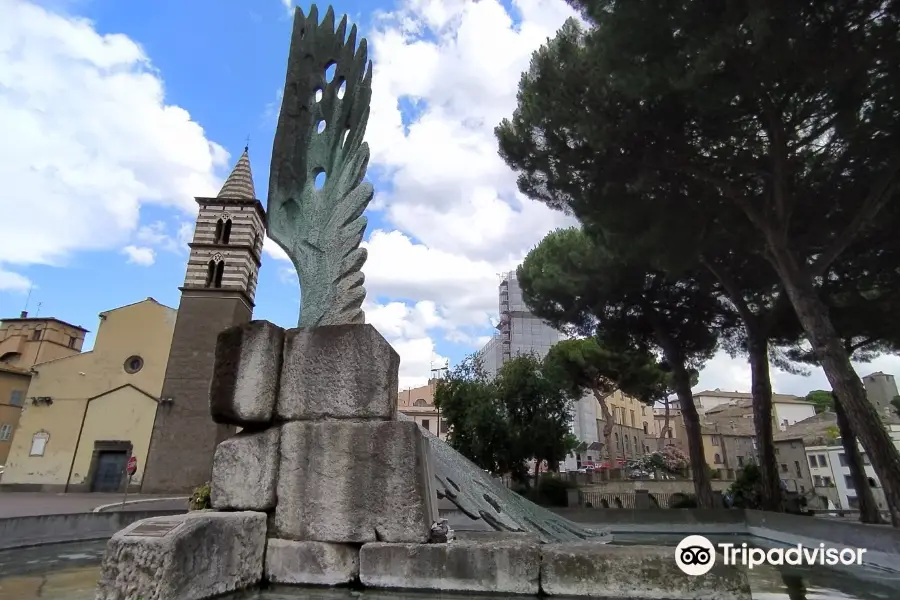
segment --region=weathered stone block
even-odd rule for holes
[[[426,542],[435,516],[436,497],[431,494],[427,475],[428,447],[418,425],[412,422],[382,421],[358,422],[342,421],[300,422],[289,422],[282,426],[280,460],[273,537],[298,540],[343,543],[361,543],[379,541],[404,542]]]
[[[145,519],[133,524],[114,535],[108,543],[102,565],[96,600],[200,600],[256,585],[261,581],[266,540],[266,515],[258,512],[238,512],[222,513],[203,511],[174,516]]]
[[[459,540],[448,544],[402,544],[372,543],[363,545],[360,554],[360,579],[363,585],[379,588],[412,589],[534,595],[539,592],[540,556],[538,544],[508,540],[492,542]]]
[[[284,330],[269,322],[260,320],[224,330],[218,335],[212,381],[210,385],[210,410],[213,420],[218,423],[248,427],[271,423],[276,402],[282,365],[282,356],[284,345]]]
[[[392,419],[396,412],[399,382],[399,355],[372,325],[365,324],[315,327],[311,329],[288,329],[285,335],[284,358],[276,411],[279,418],[286,420],[312,420],[324,418],[349,419]]]
[[[211,483],[211,502],[214,509],[267,511],[274,508],[276,503],[276,487],[279,462],[280,434],[280,427],[274,426],[261,432],[243,432],[218,444],[214,453]]]
[[[272,583],[307,585],[342,585],[358,580],[359,574],[359,546],[318,542],[304,542],[269,538],[265,561],[265,578]]]
[[[586,542],[573,544],[548,544],[541,547],[541,589],[545,594],[575,597],[627,598],[637,600],[657,600],[690,598],[697,600],[747,600],[751,599],[749,583],[743,570],[717,563],[710,572],[701,576],[690,576],[683,573],[675,562],[675,548],[655,546],[617,546]]]

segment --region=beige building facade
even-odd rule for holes
[[[432,377],[426,385],[401,391],[398,396],[398,407],[399,411],[411,418],[422,427],[445,441],[447,435],[447,421],[441,417],[440,410],[434,405],[434,394],[438,379]]]
[[[815,406],[803,398],[786,394],[772,394],[772,420],[774,429],[784,431],[788,427],[815,415]],[[698,411],[701,415],[717,408],[723,408],[731,406],[748,407],[752,406],[752,394],[744,392],[728,392],[718,389],[698,392],[694,394],[694,400]]]
[[[779,476],[788,491],[810,496],[816,492],[806,452],[806,447],[802,436],[798,434],[788,434],[781,436],[777,436],[774,442],[776,458],[779,467]]]
[[[0,324],[0,465],[5,465],[12,443],[12,439],[17,427],[31,377],[31,368],[36,364],[79,353],[83,346],[87,330],[54,318],[31,318],[24,310],[18,318],[4,319]]]
[[[3,319],[0,323],[0,363],[14,367],[28,369],[33,365],[69,356],[81,352],[87,330],[79,326],[70,324],[55,318],[42,318],[28,317],[26,311],[19,318]]]
[[[611,441],[617,465],[658,450],[667,444],[679,445],[686,437],[679,412],[674,409],[670,410],[669,430],[661,437],[664,427],[664,418],[657,415],[656,409],[617,390],[605,400],[613,419]],[[596,400],[596,438],[603,447],[606,443],[604,433],[607,423],[599,404]],[[602,465],[610,463],[607,452],[604,447],[601,452],[593,452],[592,458]]]
[[[20,419],[13,441],[0,489],[49,492],[123,491],[128,480],[124,472],[127,459],[137,458],[138,472],[131,482],[134,489],[138,489],[145,464],[174,328],[176,311],[150,299],[102,313],[93,350],[35,365]]]
[[[12,443],[12,439],[19,422],[21,413],[31,376],[30,371],[18,368],[0,364],[0,465],[5,465]]]

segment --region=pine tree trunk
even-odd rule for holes
[[[772,411],[772,391],[769,367],[768,343],[748,327],[747,329],[749,362],[751,370],[751,391],[753,399],[753,417],[759,456],[759,465],[761,480],[761,505],[762,510],[781,512],[783,508],[780,480],[773,438]]]
[[[659,439],[665,439],[671,429],[670,422],[670,402],[667,397],[664,402],[664,425],[661,432],[660,431]]]
[[[860,514],[860,522],[867,523],[880,524],[884,523],[879,511],[872,491],[868,483],[868,479],[866,475],[863,460],[858,448],[857,441],[840,402],[835,398],[834,406],[845,455],[848,462],[851,477],[858,499]]]
[[[800,322],[818,360],[822,366],[834,392],[841,403],[851,428],[859,437],[883,486],[894,527],[900,527],[900,453],[894,445],[875,408],[868,401],[862,382],[852,366],[850,359],[830,318],[827,307],[818,296],[811,275],[798,265],[790,250],[769,241],[773,264],[777,270]]]
[[[683,364],[675,364],[670,359],[669,363],[673,365],[673,378],[675,390],[679,400],[686,431],[689,451],[690,465],[693,475],[694,487],[698,508],[715,508],[715,501],[711,486],[710,472],[704,454],[701,426],[698,412],[694,403],[690,385],[690,377]]]
[[[688,445],[690,467],[693,473],[693,481],[698,508],[715,508],[716,504],[711,485],[710,471],[705,459],[700,421],[691,390],[692,385],[690,375],[686,367],[684,353],[669,333],[661,324],[651,308],[648,314],[653,325],[656,340],[666,360],[672,369],[673,385],[680,404],[682,418],[685,426]]]

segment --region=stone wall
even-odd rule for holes
[[[653,494],[672,494],[676,493],[689,494],[694,494],[693,480],[676,480],[666,481],[644,480],[638,481],[626,480],[624,481],[611,481],[600,484],[587,485],[580,488],[582,492],[591,493],[625,494],[632,493],[637,489],[644,489]],[[713,479],[711,483],[713,491],[724,491],[729,488],[733,481]]]

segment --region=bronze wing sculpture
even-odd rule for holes
[[[335,27],[335,14],[330,6],[320,24],[317,7],[313,4],[307,17],[299,7],[295,11],[287,74],[273,148],[268,192],[267,221],[268,234],[290,257],[298,273],[301,289],[300,327],[363,323],[364,277],[361,268],[367,257],[366,249],[360,247],[367,223],[363,213],[374,194],[372,185],[363,181],[369,161],[369,147],[363,140],[369,115],[372,74],[365,38],[356,43],[357,29],[354,24],[347,35],[347,16]],[[316,181],[325,178],[321,187]]]

